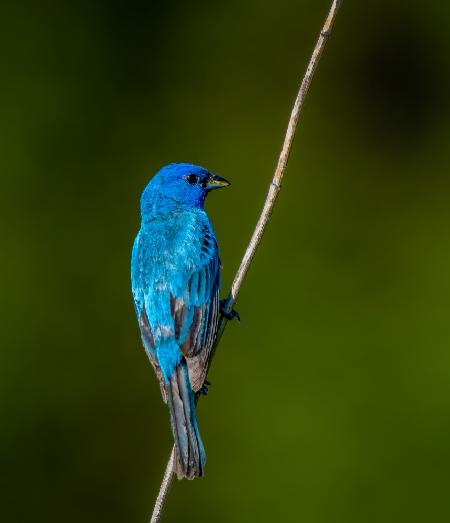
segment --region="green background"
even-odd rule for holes
[[[138,197],[151,175],[163,164],[174,161],[194,161],[231,180],[233,187],[213,194],[206,204],[221,244],[225,295],[257,219],[275,165],[296,90],[330,1],[320,0],[151,2],[79,1],[3,2],[0,9],[0,225],[1,231],[0,278],[0,520],[7,522],[147,522],[171,446],[167,411],[141,344],[130,293],[129,261],[132,242],[139,225]],[[299,521],[313,523],[449,521],[450,517],[450,185],[449,170],[450,4],[437,1],[345,1],[343,5],[308,97],[275,213],[242,289],[237,307],[244,321],[228,325],[210,374],[210,395],[199,404],[199,422],[208,457],[205,479],[175,483],[163,520],[191,522]]]

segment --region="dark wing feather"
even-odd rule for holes
[[[201,248],[205,262],[203,266],[191,274],[187,287],[187,292],[184,298],[179,298],[171,295],[171,310],[175,327],[175,336],[180,342],[180,348],[187,362],[189,368],[191,385],[195,392],[203,386],[207,369],[207,363],[216,333],[219,315],[220,265],[217,244],[211,233],[208,230]]]
[[[148,320],[144,305],[143,309],[140,316],[140,321],[139,321],[142,339],[147,353],[151,363],[154,369],[160,385],[161,392],[164,402],[167,402],[167,397],[164,382],[164,378],[160,366],[156,357],[155,350],[155,345],[152,332]]]

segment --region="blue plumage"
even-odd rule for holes
[[[131,264],[132,289],[135,306],[144,346],[160,382],[163,399],[168,403],[177,453],[176,470],[179,478],[191,478],[203,475],[206,458],[196,422],[194,394],[202,388],[206,376],[208,359],[216,331],[219,313],[220,263],[217,241],[212,226],[204,209],[205,197],[210,190],[228,185],[227,181],[210,173],[204,168],[189,163],[177,163],[163,167],[152,179],[143,192],[141,199],[141,227],[134,243]]]

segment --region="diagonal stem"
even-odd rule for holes
[[[175,456],[175,447],[173,447],[171,454],[168,461],[162,482],[160,488],[157,499],[156,499],[150,523],[156,523],[160,520],[164,506],[165,500],[169,489],[173,479],[173,475],[175,463],[174,464]]]
[[[284,176],[298,121],[301,113],[306,96],[326,42],[331,33],[341,0],[333,0],[327,17],[320,33],[302,81],[292,110],[279,159],[263,208],[252,236],[236,274],[224,306],[224,313],[231,313],[246,274],[249,268],[269,221],[281,187],[281,182]],[[172,450],[154,507],[151,523],[159,523],[169,489],[173,479],[175,452],[173,448]],[[219,324],[214,345],[208,363],[208,369],[210,365],[228,320],[222,314]]]

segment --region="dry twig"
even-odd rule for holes
[[[281,182],[285,172],[299,117],[312,79],[327,39],[331,32],[341,0],[333,0],[330,10],[319,36],[302,81],[292,110],[284,141],[275,172],[260,216],[246,251],[233,281],[231,289],[225,303],[224,312],[230,313],[236,300],[244,278],[248,270],[272,213],[281,186]],[[173,448],[172,450],[154,507],[151,523],[159,523],[165,502],[173,477],[175,452]],[[223,315],[219,324],[215,342],[208,364],[209,366],[228,320]]]

